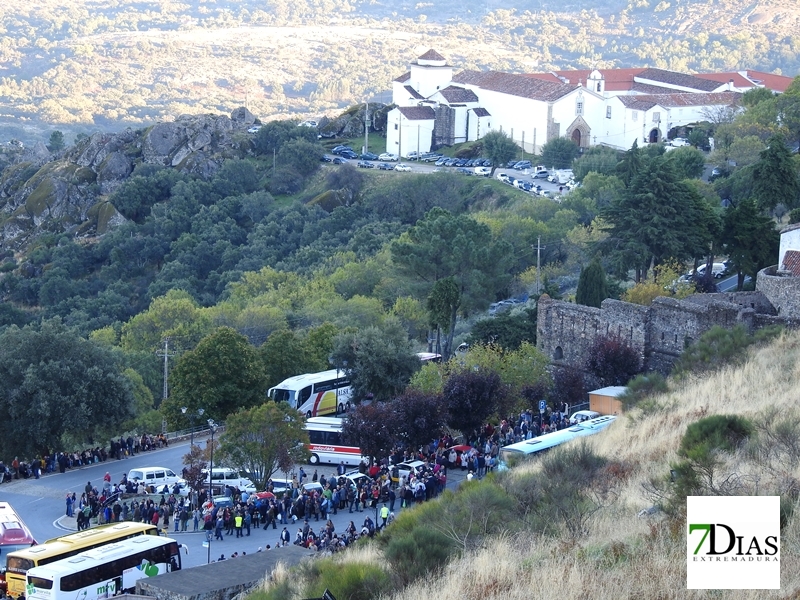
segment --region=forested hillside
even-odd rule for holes
[[[502,69],[524,72],[577,67],[652,66],[691,71],[757,69],[795,75],[800,67],[800,6],[789,0],[767,0],[749,5],[730,0],[612,1],[601,3],[578,0],[565,4],[485,1],[468,7],[448,0],[412,3],[330,1],[326,2],[223,2],[175,3],[158,0],[145,3],[127,1],[101,6],[82,0],[65,4],[51,0],[34,3],[9,0],[0,19],[0,116],[4,138],[43,139],[43,130],[57,125],[75,134],[189,114],[224,111],[243,104],[259,115],[319,115],[371,97],[388,102],[381,95],[412,59],[433,46],[457,68]]]

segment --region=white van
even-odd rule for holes
[[[170,469],[163,467],[142,467],[129,470],[127,474],[128,480],[134,482],[138,485],[141,482],[151,491],[161,491],[166,485],[170,491],[176,484],[180,485],[185,484],[185,481]]]
[[[249,494],[257,492],[256,487],[253,482],[242,473],[235,469],[228,467],[214,467],[211,472],[211,483],[222,487],[229,486],[236,488],[240,491],[244,491]],[[205,484],[209,485],[209,477],[208,470],[204,470],[205,480]]]
[[[573,413],[568,422],[572,425],[600,417],[601,416],[599,412],[588,410],[581,410]]]

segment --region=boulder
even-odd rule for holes
[[[255,123],[256,117],[245,107],[240,107],[233,110],[229,118],[239,127],[249,126]]]
[[[100,192],[103,194],[109,194],[119,187],[124,180],[129,176],[133,170],[133,165],[131,160],[121,151],[116,151],[107,155],[101,164],[96,168],[97,177],[97,181],[100,186]]]

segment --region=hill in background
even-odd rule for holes
[[[650,2],[643,0],[592,2],[581,0],[556,5],[539,1],[501,3],[491,0],[467,6],[447,0],[428,2],[281,2],[205,2],[191,5],[156,0],[144,4],[127,0],[104,7],[82,0],[64,5],[53,0],[34,3],[10,0],[0,20],[0,138],[33,141],[56,127],[73,134],[167,119],[173,115],[225,112],[243,104],[265,118],[282,115],[320,115],[369,98],[388,101],[389,84],[419,53],[432,46],[458,68],[507,70],[520,72],[593,67],[653,66],[684,71],[756,69],[792,75],[799,71],[800,5],[786,0],[769,0],[745,5],[729,0]]]

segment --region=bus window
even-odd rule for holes
[[[308,386],[304,388],[299,392],[298,407],[302,406],[306,401],[310,398],[312,390],[312,386]]]
[[[294,390],[280,389],[275,389],[272,395],[272,399],[276,402],[288,402],[290,406],[294,406],[295,393]]]

